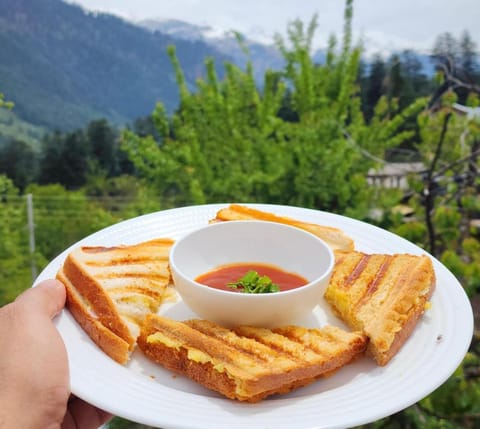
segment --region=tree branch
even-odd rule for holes
[[[433,222],[433,213],[435,205],[435,195],[433,191],[434,185],[435,184],[434,177],[436,166],[442,152],[449,121],[453,113],[448,112],[444,119],[440,136],[437,145],[434,157],[427,171],[427,175],[423,192],[425,211],[425,220],[427,228],[430,253],[436,257],[436,234]]]

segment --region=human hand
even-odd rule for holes
[[[97,428],[110,419],[109,414],[92,406],[77,398],[70,395],[68,360],[64,342],[51,320],[64,308],[66,296],[63,284],[56,280],[47,280],[21,294],[14,302],[0,309],[0,404],[0,428],[18,427],[37,429],[61,428],[66,429],[70,428],[89,429]]]

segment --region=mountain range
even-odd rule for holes
[[[95,14],[59,0],[0,0],[0,92],[5,93],[5,99],[15,102],[14,113],[25,121],[49,128],[67,129],[83,126],[92,119],[103,117],[117,124],[122,124],[151,113],[157,100],[161,100],[170,111],[177,107],[178,97],[174,71],[167,54],[167,47],[174,44],[188,84],[193,87],[197,78],[203,73],[204,58],[213,56],[221,62],[231,59],[203,42],[179,40],[158,32],[152,32],[114,16],[106,14]]]
[[[112,15],[87,11],[79,6],[59,0],[0,0],[0,92],[5,94],[5,99],[16,103],[12,114],[6,116],[11,119],[12,115],[23,122],[49,130],[69,130],[84,126],[93,119],[104,118],[115,124],[123,126],[151,113],[157,101],[161,101],[170,113],[178,106],[178,89],[173,68],[167,54],[167,46],[174,45],[188,86],[194,89],[196,80],[204,74],[204,62],[207,57],[214,58],[219,76],[222,76],[224,61],[230,61],[243,68],[248,60],[252,61],[254,72],[260,85],[266,69],[282,69],[284,59],[273,45],[245,39],[241,48],[234,34],[220,34],[208,26],[199,26],[175,20],[151,20],[134,23]],[[324,51],[318,50],[313,58],[320,63],[324,57]],[[2,115],[0,119],[0,134],[2,127]]]
[[[220,32],[210,26],[193,24],[178,20],[172,19],[150,19],[137,22],[138,25],[145,28],[154,33],[156,32],[170,36],[178,40],[205,43],[213,49],[225,55],[230,57],[232,62],[243,68],[249,60],[252,62],[254,73],[257,80],[260,85],[267,69],[280,70],[284,65],[284,60],[281,54],[273,44],[273,39],[270,43],[261,43],[257,41],[240,36],[242,40],[242,46],[233,32]]]
[[[280,70],[284,65],[284,59],[271,40],[267,43],[264,36],[260,42],[255,38],[244,38],[243,43],[249,52],[247,56],[232,32],[226,33],[207,25],[198,25],[174,19],[150,19],[137,22],[137,24],[153,32],[159,32],[173,37],[178,40],[195,41],[203,42],[218,51],[231,57],[234,63],[242,67],[246,64],[246,60],[251,60],[257,80],[260,85],[267,69]],[[419,62],[425,75],[430,76],[434,74],[435,67],[429,54],[411,51]],[[375,53],[371,47],[364,54],[364,61],[367,65],[374,61],[377,54],[384,58],[398,52],[382,49],[383,53]],[[326,50],[317,48],[312,53],[313,60],[317,63],[324,63],[326,56]]]

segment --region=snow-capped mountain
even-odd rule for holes
[[[256,34],[254,39],[241,35],[242,41],[247,52],[244,51],[239,43],[235,34],[231,31],[229,32],[206,25],[198,25],[172,19],[151,19],[137,22],[137,24],[153,32],[159,32],[175,38],[191,41],[202,41],[210,45],[222,53],[231,57],[233,62],[243,68],[249,59],[252,61],[255,76],[259,79],[263,78],[267,69],[276,70],[280,70],[283,66],[284,62],[280,53],[274,45],[272,40],[268,43],[263,43],[256,40],[263,36],[260,34]]]
[[[159,32],[178,39],[193,41],[203,41],[222,53],[231,57],[234,63],[242,67],[246,64],[249,57],[252,61],[257,80],[263,79],[266,69],[279,70],[284,66],[284,61],[280,53],[274,44],[273,37],[270,41],[267,35],[258,29],[249,33],[247,37],[242,35],[244,44],[248,51],[248,57],[241,47],[232,31],[227,31],[207,25],[199,25],[173,19],[148,19],[136,23],[152,32]],[[370,63],[379,55],[386,60],[394,53],[399,53],[403,51],[397,44],[380,44],[376,38],[362,37],[363,55],[366,64]],[[415,55],[427,76],[432,76],[434,68],[429,55],[425,53],[416,52]],[[325,50],[319,49],[313,53],[313,57],[316,62],[321,63],[325,60]]]

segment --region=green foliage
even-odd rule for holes
[[[4,100],[6,99],[3,93],[0,93],[0,108],[5,108],[9,109],[13,108],[13,102]]]
[[[32,147],[31,145],[21,140],[12,139],[2,147],[0,147],[0,172],[12,179],[16,187],[23,191],[28,184],[35,180],[38,163],[38,155]]]
[[[408,202],[413,214],[410,221],[392,216],[392,207],[387,215],[390,220],[395,219],[390,229],[429,251],[452,271],[472,299],[477,299],[480,292],[480,244],[478,232],[472,225],[472,220],[479,218],[479,187],[478,176],[479,166],[480,130],[478,119],[456,114],[452,107],[457,99],[456,93],[447,90],[439,99],[434,109],[427,109],[418,115],[419,137],[417,148],[420,159],[425,164],[425,171],[416,177],[411,177],[407,194]],[[437,390],[414,406],[409,408],[398,415],[387,418],[368,426],[386,428],[404,427],[419,428],[478,428],[480,384],[478,380],[479,354],[478,335],[475,331],[470,351],[455,373]]]
[[[423,217],[435,228],[430,230],[428,248],[433,253],[438,256],[448,249],[462,254],[462,242],[471,235],[469,225],[472,219],[478,216],[478,185],[476,181],[478,165],[478,154],[480,131],[476,120],[454,114],[451,107],[456,99],[452,93],[448,93],[443,98],[442,107],[435,112],[425,111],[419,118],[419,124],[421,143],[418,147],[421,156],[426,166],[426,173],[417,183],[418,193],[413,201],[423,208]]]
[[[137,423],[123,419],[117,418],[113,418],[108,424],[108,429],[154,429],[153,427],[147,426]]]
[[[111,177],[119,173],[118,147],[117,134],[115,129],[111,127],[105,119],[91,121],[87,128],[85,137],[90,150],[90,169],[104,171],[107,176]]]
[[[273,282],[268,276],[260,276],[255,270],[248,271],[243,277],[241,277],[237,282],[227,283],[227,286],[234,289],[240,289],[241,292],[246,293],[272,293],[279,292],[280,290],[279,286]]]
[[[36,229],[37,253],[47,260],[50,260],[66,248],[80,239],[96,231],[114,223],[118,220],[113,214],[106,211],[80,191],[68,191],[60,185],[32,185],[27,188],[27,192],[33,195],[34,212]]]
[[[192,70],[199,71],[196,63],[189,62],[180,47],[167,49],[170,60],[168,78],[178,83],[180,108],[172,114],[167,98],[171,95],[162,93],[151,117],[136,122],[133,130],[123,130],[121,140],[129,159],[119,150],[117,132],[104,120],[94,121],[85,129],[47,135],[43,141],[39,184],[31,183],[19,173],[26,170],[15,159],[27,160],[32,154],[27,148],[29,140],[20,138],[18,142],[4,142],[3,167],[11,177],[0,176],[0,305],[10,301],[32,282],[32,262],[38,271],[64,249],[89,234],[121,220],[168,207],[216,202],[256,202],[290,204],[336,212],[375,223],[400,235],[432,253],[453,272],[473,300],[480,292],[480,237],[471,220],[480,218],[479,177],[480,124],[477,120],[455,114],[452,105],[459,97],[474,106],[478,105],[478,96],[441,90],[449,80],[445,74],[440,74],[433,103],[420,96],[427,86],[414,61],[406,56],[374,63],[369,76],[362,75],[360,59],[361,49],[351,43],[352,0],[345,3],[345,30],[341,43],[332,35],[324,64],[314,63],[311,50],[317,23],[315,16],[307,26],[296,20],[288,26],[288,40],[275,39],[285,61],[284,70],[266,72],[260,90],[250,61],[242,68],[226,62],[222,74],[212,58],[205,59],[205,75],[193,85]],[[478,381],[479,345],[476,335],[468,355],[452,377],[431,395],[403,411],[364,427],[373,428],[478,428],[480,385]],[[411,176],[405,192],[378,189],[368,185],[366,176],[369,169],[382,164],[389,151],[407,146],[426,167],[422,174]],[[58,89],[48,86],[33,99],[16,104],[35,117],[46,112],[43,121],[83,120],[91,115],[84,107],[55,104],[50,96]],[[142,87],[123,79],[121,95],[100,76],[101,92],[86,87],[78,73],[72,73],[83,93],[92,97],[92,104],[100,102],[95,94],[108,92],[118,103],[137,101]],[[90,39],[107,37],[107,33],[95,31],[94,19],[101,19],[111,31],[119,24],[114,18],[89,16],[90,30],[74,36],[75,25],[67,26],[67,34],[59,30],[55,40],[61,45],[63,35],[89,45]],[[30,255],[26,200],[28,192],[33,195],[36,246],[34,255]],[[92,62],[75,63],[77,49],[60,62],[65,77],[77,66],[81,75]],[[70,81],[48,79],[59,87],[60,95],[73,94]],[[464,67],[470,67],[472,43],[465,38]],[[145,427],[118,418],[109,427]],[[18,61],[34,70],[40,54]],[[115,62],[110,56],[109,63],[135,69],[136,60]],[[1,45],[6,54],[13,52],[11,41]],[[125,30],[123,42],[135,36]],[[407,205],[413,214],[405,216],[403,206]],[[9,112],[0,108],[0,121]],[[22,82],[13,83],[22,94]],[[71,11],[77,23],[79,10]],[[118,46],[111,39],[105,46]],[[0,66],[0,81],[6,72]],[[0,94],[0,107],[6,105]]]
[[[44,144],[43,157],[40,171],[38,181],[43,184],[56,183],[61,183],[70,189],[77,189],[85,183],[89,170],[89,157],[91,149],[88,144],[83,130],[77,130],[66,134],[62,134],[58,132],[46,136],[43,143]]]
[[[108,178],[104,176],[91,175],[83,189],[89,200],[94,201],[102,208],[119,219],[131,218],[165,208],[153,189],[135,177],[126,175],[116,177]]]
[[[435,417],[439,420],[447,420],[451,422],[452,427],[465,428],[472,427],[469,417],[479,415],[480,411],[480,387],[479,383],[472,380],[471,375],[474,375],[480,362],[478,356],[472,353],[468,353],[464,360],[464,364],[457,369],[450,379],[430,395],[419,403],[422,411]]]
[[[41,128],[29,124],[17,118],[15,114],[11,111],[14,106],[13,102],[5,100],[4,94],[0,92],[0,150],[2,145],[12,139],[19,139],[27,141],[30,143],[38,142],[38,138],[41,134]]]
[[[286,153],[286,142],[281,130],[282,122],[275,116],[280,104],[283,86],[276,84],[271,73],[266,75],[263,99],[258,92],[251,71],[244,72],[231,64],[227,64],[225,80],[219,83],[212,60],[208,60],[206,64],[208,81],[198,81],[198,93],[191,95],[183,83],[182,70],[176,69],[182,98],[180,111],[174,115],[171,121],[167,119],[163,105],[159,104],[154,113],[154,119],[163,144],[159,145],[152,137],[139,137],[128,131],[123,134],[123,143],[138,172],[150,182],[157,186],[160,194],[176,204],[184,204],[231,200],[234,194],[239,201],[245,201],[260,193],[273,195],[270,199],[279,198],[277,181],[282,179],[284,168],[281,157]]]
[[[460,248],[463,250],[459,253],[451,249],[445,250],[440,257],[440,259],[452,272],[460,280],[470,298],[479,293],[480,289],[480,241],[473,237],[469,237],[462,242]]]
[[[6,143],[13,139],[21,140],[27,143],[37,152],[39,151],[40,142],[46,131],[44,128],[33,125],[20,119],[15,113],[15,109],[4,109],[0,108],[0,148]]]
[[[20,196],[17,189],[9,179],[4,176],[0,175],[0,286],[0,304],[13,300],[19,293],[30,285],[31,279],[31,273],[30,269],[31,263],[30,255],[28,249],[28,235],[27,228],[25,198]]]
[[[256,86],[251,63],[242,70],[230,63],[225,63],[225,77],[219,80],[212,59],[206,61],[206,78],[197,80],[197,91],[193,93],[188,89],[174,47],[170,48],[169,53],[176,72],[181,101],[179,110],[169,119],[163,105],[158,103],[153,115],[161,143],[151,136],[139,136],[128,130],[121,135],[123,145],[138,172],[150,183],[155,184],[159,194],[172,205],[197,204],[226,201],[279,203],[319,208],[331,211],[366,216],[371,195],[365,181],[366,172],[387,149],[398,144],[411,134],[397,132],[406,118],[417,113],[425,103],[420,100],[391,118],[380,108],[370,124],[365,124],[356,80],[361,49],[350,47],[350,35],[346,34],[339,54],[332,40],[325,66],[312,62],[311,43],[316,27],[315,17],[305,30],[301,21],[294,21],[288,29],[290,47],[278,36],[277,43],[287,62],[283,73],[266,72],[262,91]],[[294,121],[283,119],[279,115],[280,109],[294,111]],[[350,18],[347,10],[346,33],[350,33]],[[288,93],[289,106],[284,105]]]
[[[118,131],[104,119],[91,121],[85,129],[79,129],[65,133],[57,132],[45,135],[42,142],[42,155],[39,161],[38,174],[35,180],[42,184],[59,183],[70,189],[77,189],[85,185],[92,176],[108,177],[109,178],[132,172],[132,164],[126,157],[119,147]],[[12,163],[18,171],[18,163]],[[34,169],[30,169],[30,174],[34,174]],[[18,180],[18,174],[12,177]]]
[[[362,85],[364,102],[366,106],[366,116],[369,120],[373,114],[373,111],[378,101],[385,92],[384,84],[386,73],[386,66],[384,60],[380,55],[376,55],[373,60],[368,78],[365,78],[364,84]]]
[[[126,176],[111,178],[91,177],[87,187],[78,191],[69,191],[60,185],[45,185],[31,184],[25,189],[25,194],[21,195],[10,179],[0,175],[0,251],[0,305],[11,301],[23,290],[31,286],[34,273],[39,273],[49,261],[72,244],[94,232],[125,219],[156,211],[162,208],[161,203],[153,192],[134,178]],[[26,194],[32,194],[34,231],[30,231],[35,236],[35,253],[30,255],[30,233],[28,227]]]
[[[424,223],[420,221],[416,221],[412,222],[406,223],[401,223],[400,225],[391,228],[391,231],[405,238],[415,244],[423,247],[426,240],[427,234],[426,227]]]

